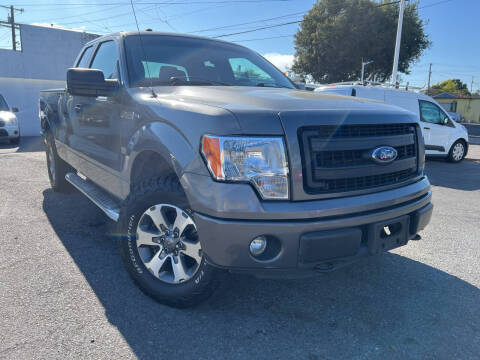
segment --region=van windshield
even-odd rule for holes
[[[8,111],[9,109],[9,108],[5,100],[1,94],[0,97],[0,111]]]
[[[125,37],[125,45],[130,84],[134,87],[154,85],[208,85],[273,87],[294,88],[294,85],[282,73],[266,60],[255,52],[241,46],[212,40],[173,36],[157,35],[142,35],[141,40],[139,34]]]

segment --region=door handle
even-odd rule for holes
[[[82,108],[82,105],[78,104],[74,106],[74,108],[76,112],[80,112]]]
[[[430,128],[428,127],[424,127],[424,130],[430,130]]]

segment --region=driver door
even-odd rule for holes
[[[428,101],[421,100],[419,101],[420,109],[420,115],[421,123],[425,144],[425,149],[428,154],[445,154],[448,150],[446,147],[449,141],[449,134],[452,129],[448,126],[449,122],[449,118],[440,108],[440,107],[433,103]]]

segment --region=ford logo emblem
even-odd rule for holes
[[[397,150],[389,146],[384,146],[374,149],[371,155],[373,160],[377,163],[380,164],[388,164],[392,162],[397,158],[398,154]]]

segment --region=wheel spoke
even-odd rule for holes
[[[201,257],[199,250],[201,250],[201,245],[199,240],[195,243],[186,242],[184,241],[183,243],[185,247],[185,249],[181,250],[181,254],[182,253],[192,258],[197,261],[198,264],[200,264],[202,258]]]
[[[160,231],[162,231],[169,228],[168,221],[161,210],[162,210],[162,206],[155,206],[151,208],[149,208],[146,212],[146,213],[152,220],[155,225],[158,229]]]
[[[160,269],[165,262],[167,258],[167,256],[165,256],[161,257],[162,249],[155,253],[155,254],[149,262],[145,263],[146,268],[155,276],[158,277],[158,274]]]
[[[178,229],[179,236],[181,236],[187,226],[191,224],[193,225],[193,220],[180,209],[178,207],[176,210],[176,217],[173,226],[172,225],[173,230]]]
[[[174,279],[173,282],[176,283],[187,280],[189,277],[186,273],[182,258],[179,256],[176,257],[176,262],[172,260],[172,266]]]
[[[159,246],[159,244],[154,242],[153,241],[153,237],[159,236],[159,233],[147,231],[148,230],[143,229],[139,226],[137,229],[137,247],[142,246],[140,245],[155,246]]]

